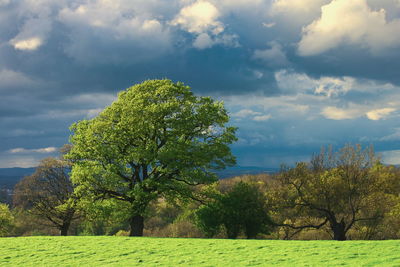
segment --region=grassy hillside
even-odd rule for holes
[[[340,265],[349,266],[400,266],[400,241],[348,241],[344,242],[330,241],[291,241],[247,240],[188,239],[137,238],[119,237],[21,237],[17,238],[0,238],[0,266],[193,266],[267,266],[271,265],[286,266],[336,266]]]

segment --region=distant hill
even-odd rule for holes
[[[0,168],[0,188],[13,189],[16,184],[25,176],[33,174],[36,168]],[[216,172],[219,178],[222,179],[237,176],[248,174],[273,173],[279,172],[279,168],[266,168],[250,166],[234,166],[236,167],[231,167],[224,170],[218,171]]]
[[[35,168],[0,168],[0,188],[12,189],[18,182],[19,181],[25,176],[33,174],[35,170]]]

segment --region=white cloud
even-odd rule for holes
[[[322,12],[321,17],[313,22],[303,29],[303,35],[298,47],[299,55],[306,56],[316,55],[337,47],[342,44],[352,44],[368,48],[372,53],[377,54],[388,48],[400,46],[400,40],[398,37],[400,34],[400,19],[395,19],[388,22],[386,18],[386,11],[383,9],[375,11],[370,8],[365,0],[333,0],[332,2],[322,7]]]
[[[17,39],[13,39],[9,42],[14,46],[15,49],[20,50],[35,50],[40,47],[43,43],[42,39],[38,37],[34,37],[32,38],[19,40]]]
[[[253,8],[260,5],[264,4],[267,1],[263,0],[212,0],[210,1],[216,4],[214,5],[218,5],[221,6],[225,8],[237,9],[238,8]]]
[[[32,156],[27,156],[13,155],[1,156],[0,154],[0,168],[11,168],[16,167],[25,168],[34,167],[38,166],[40,159],[41,158],[36,158]]]
[[[283,50],[282,45],[275,41],[273,41],[268,43],[268,44],[270,48],[263,50],[255,50],[253,54],[253,59],[259,60],[270,66],[282,67],[287,65],[290,63],[289,62],[284,51]]]
[[[279,96],[267,96],[254,94],[250,94],[245,96],[229,97],[224,98],[225,102],[229,106],[234,107],[238,112],[234,113],[234,116],[263,116],[270,113],[273,118],[281,119],[296,118],[302,117],[302,119],[311,120],[319,119],[323,117],[330,120],[340,120],[362,118],[367,118],[371,120],[385,119],[396,110],[396,108],[400,103],[400,96],[399,92],[400,88],[388,83],[383,83],[373,80],[362,80],[351,77],[335,77],[323,76],[319,78],[313,78],[303,73],[299,73],[289,70],[282,70],[275,72],[275,77],[278,87],[283,94]],[[263,111],[263,114],[253,114],[254,110]]]
[[[7,6],[10,2],[10,0],[0,0],[0,6]]]
[[[379,139],[379,141],[396,141],[400,140],[400,128],[395,128],[394,131],[394,133],[384,136]]]
[[[335,77],[323,76],[318,79],[315,79],[303,73],[298,73],[291,71],[286,70],[283,70],[275,72],[275,78],[277,82],[279,87],[285,92],[307,92],[329,97],[332,97],[346,94],[349,90],[357,90],[364,87],[357,87],[355,79],[351,77]]]
[[[389,115],[397,109],[393,108],[381,108],[368,111],[370,105],[366,104],[362,105],[359,104],[349,103],[348,108],[339,108],[332,106],[324,107],[321,113],[325,118],[336,120],[353,119],[365,116],[371,120],[376,120],[385,119]]]
[[[169,28],[162,20],[155,7],[148,7],[149,3],[145,3],[141,4],[123,0],[109,1],[90,1],[77,5],[66,6],[58,13],[58,21],[65,25],[69,29],[71,42],[65,46],[66,53],[78,61],[86,63],[100,62],[105,63],[117,63],[128,61],[132,63],[157,57],[166,53],[172,48],[172,37]],[[135,51],[140,51],[140,53],[135,53]],[[159,1],[151,1],[154,3]],[[159,5],[163,5],[161,1]]]
[[[286,93],[291,92],[295,92],[296,93],[309,91],[314,90],[312,89],[316,87],[316,81],[311,78],[307,75],[302,73],[298,73],[291,71],[285,70],[281,70],[274,73],[275,79],[279,88],[284,92]]]
[[[386,164],[389,164],[396,165],[400,164],[400,150],[388,150],[390,151],[385,151],[381,152],[383,162]]]
[[[282,23],[286,25],[290,25],[290,28],[296,28],[296,30],[303,25],[307,24],[313,21],[321,12],[321,6],[330,2],[332,0],[274,0],[270,8],[269,13],[271,16],[277,18],[282,17],[283,19]]]
[[[220,44],[225,46],[230,47],[236,48],[241,46],[238,40],[239,38],[239,36],[235,34],[227,34],[223,33],[225,34],[215,36],[215,40],[214,43],[216,44]]]
[[[278,13],[293,13],[308,12],[317,10],[326,2],[328,1],[324,0],[275,0],[272,5],[272,11]]]
[[[62,0],[58,1],[44,0],[26,0],[22,1],[18,1],[18,11],[17,15],[21,22],[20,30],[17,35],[8,42],[17,50],[28,51],[35,51],[45,44],[52,29],[53,19],[52,14],[54,9],[66,3]]]
[[[8,42],[17,50],[23,50],[32,51],[36,50],[45,43],[47,36],[51,29],[51,22],[49,18],[45,17],[41,17],[37,18],[32,18],[28,19],[26,23],[23,26],[21,31],[12,39]]]
[[[262,115],[253,117],[253,120],[256,121],[265,121],[270,119],[271,118],[273,117],[269,114],[265,114],[267,115]]]
[[[350,77],[344,77],[340,78],[332,77],[321,77],[318,81],[314,91],[315,94],[319,94],[324,95],[328,97],[337,96],[342,94],[344,95],[345,94],[354,88],[355,82],[356,82],[354,78]]]
[[[252,110],[248,109],[243,109],[231,115],[234,117],[243,118],[250,116],[258,115],[262,114],[260,112],[256,112]]]
[[[343,109],[332,106],[328,106],[323,109],[321,113],[323,116],[329,119],[335,120],[339,120],[352,119],[362,116],[364,114],[363,110],[361,110],[355,107],[351,108]]]
[[[347,76],[338,77],[328,76],[322,76],[318,78],[313,78],[304,73],[299,73],[289,70],[282,70],[275,72],[275,79],[280,89],[286,93],[297,93],[301,92],[312,93],[316,95],[324,96],[330,98],[338,98],[345,95],[351,91],[375,93],[388,92],[392,90],[396,90],[397,87],[389,83],[383,83],[373,80],[360,80]]]
[[[216,35],[224,31],[224,26],[218,19],[220,16],[220,12],[214,5],[209,2],[201,0],[199,0],[192,4],[182,8],[177,16],[171,22],[172,25],[177,25],[181,27],[191,33],[195,33],[200,34],[209,31]]]
[[[204,49],[209,48],[217,44],[221,44],[227,46],[236,47],[240,46],[237,40],[238,36],[235,34],[231,34],[225,33],[225,25],[220,20],[222,15],[219,9],[211,2],[202,0],[198,0],[195,2],[184,6],[170,23],[172,26],[178,26],[182,29],[194,35],[195,39],[192,46],[198,49]],[[215,2],[220,4],[219,2]]]
[[[47,148],[32,149],[18,148],[10,149],[8,152],[12,154],[16,154],[20,153],[24,154],[29,153],[50,153],[57,152],[57,148],[55,147],[45,147]]]
[[[207,33],[201,33],[195,40],[193,44],[194,47],[200,49],[204,49],[212,47],[214,43],[213,41]]]
[[[366,113],[366,116],[371,120],[378,120],[383,119],[396,110],[395,108],[381,108],[383,109],[378,109],[372,110]]]
[[[263,25],[263,26],[267,28],[271,28],[275,26],[277,24],[275,22],[267,23],[265,22],[261,24]]]
[[[232,114],[232,116],[237,118],[239,119],[248,118],[254,121],[264,121],[269,120],[272,116],[269,114],[264,114],[260,112],[251,110],[246,108],[247,109],[242,109]]]
[[[223,99],[227,106],[232,110],[240,110],[232,114],[233,117],[241,118],[250,117],[255,118],[253,117],[261,116],[257,119],[265,119],[269,116],[279,119],[296,118],[309,114],[310,106],[308,103],[317,103],[319,99],[314,96],[300,94],[296,95],[267,96],[255,94],[247,94],[249,95],[229,96],[224,97]],[[264,112],[253,111],[256,110],[261,110]]]

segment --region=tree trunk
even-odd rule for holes
[[[144,217],[140,215],[136,215],[132,217],[130,223],[130,236],[143,236],[144,222]]]
[[[245,231],[245,232],[247,239],[254,239],[256,238],[258,233],[256,233],[253,231]]]
[[[335,222],[331,223],[331,228],[333,232],[334,236],[333,239],[339,241],[344,241],[348,238],[346,238],[345,224],[343,221],[339,223]]]
[[[60,235],[62,236],[66,236],[68,235],[68,231],[70,226],[70,221],[66,222],[63,222],[62,226],[60,228]]]
[[[227,233],[227,237],[230,239],[236,239],[239,234],[239,229],[236,228],[238,227],[232,226],[228,226],[225,224],[226,231]]]

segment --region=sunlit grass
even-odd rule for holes
[[[17,238],[0,238],[0,266],[193,266],[268,266],[272,265],[287,266],[400,266],[400,241],[348,241],[344,242],[332,241],[293,241],[259,240],[195,239],[132,238],[126,237],[19,237]]]

